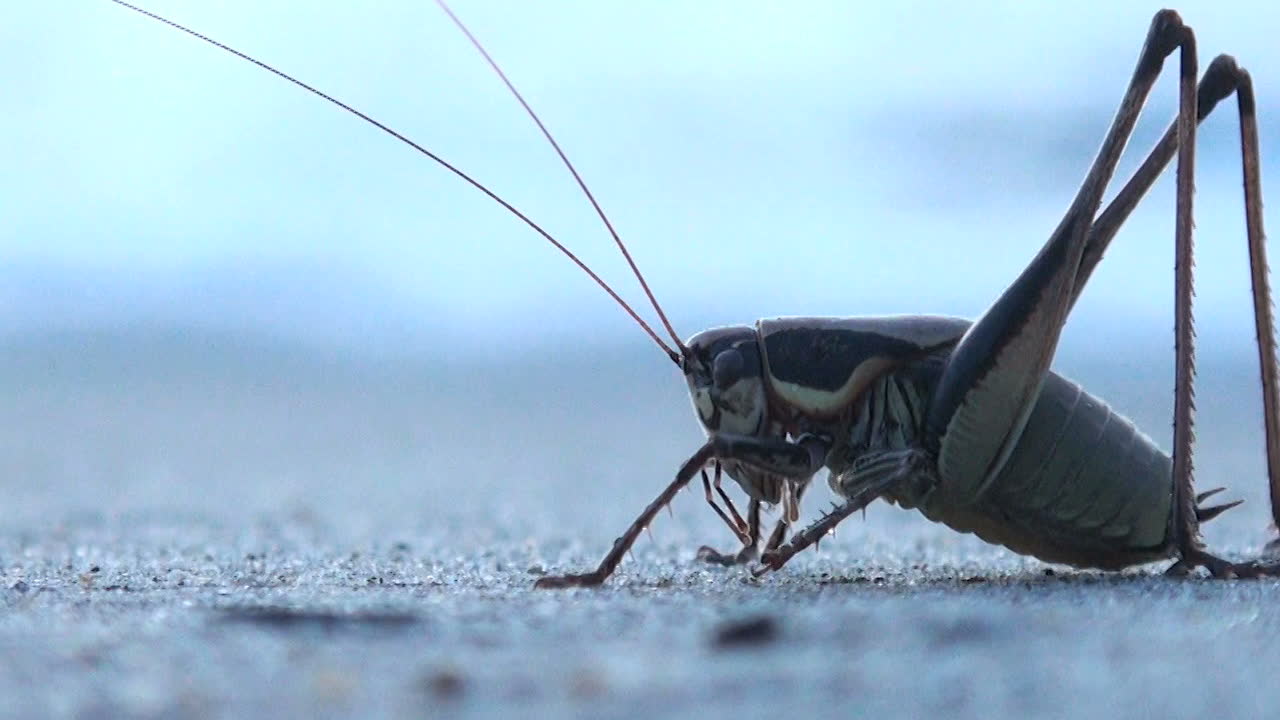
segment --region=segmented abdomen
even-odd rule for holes
[[[1050,372],[1023,433],[1004,466],[977,499],[947,498],[945,491],[930,498],[921,509],[926,516],[1010,549],[1053,562],[1113,569],[1166,557],[1170,555],[1169,535],[1172,500],[1171,459],[1131,423],[1071,381]]]

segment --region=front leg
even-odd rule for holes
[[[761,527],[760,518],[761,502],[752,498],[749,507],[748,514],[749,542],[745,542],[743,547],[738,553],[726,554],[718,552],[708,546],[702,546],[698,552],[698,558],[706,562],[727,566],[741,565],[756,561],[760,556],[759,540]],[[790,521],[784,513],[777,521],[764,546],[763,551],[766,555],[775,551],[780,547],[790,526]],[[803,483],[796,488],[796,502],[798,502],[811,483]]]
[[[831,440],[806,434],[793,443],[780,438],[764,438],[727,434],[716,434],[682,465],[675,478],[661,494],[651,502],[618,539],[593,572],[544,577],[535,582],[535,588],[546,589],[599,586],[611,575],[639,536],[661,509],[667,505],[712,460],[735,460],[753,468],[786,476],[800,482],[809,478],[821,467],[831,446]]]
[[[712,442],[707,442],[682,465],[673,481],[642,512],[620,537],[615,540],[613,546],[593,572],[542,577],[533,586],[540,589],[555,589],[575,587],[593,587],[601,585],[614,571],[636,540],[662,508],[667,506],[671,501],[713,457]]]
[[[832,443],[829,439],[809,434],[802,435],[794,442],[781,438],[752,436],[727,433],[715,433],[710,441],[719,463],[727,462],[750,473],[762,473],[787,480],[781,491],[782,514],[765,547],[766,552],[777,548],[797,510],[799,500],[813,475],[823,466]],[[725,566],[741,565],[755,561],[759,556],[761,498],[757,495],[761,488],[754,488],[748,491],[752,496],[748,509],[747,532],[741,538],[744,546],[737,553],[722,553],[708,546],[699,547],[697,558],[702,561]],[[740,476],[735,478],[746,489],[753,478]],[[732,529],[736,526],[716,507],[717,512]],[[706,488],[708,500],[712,500],[710,484]]]
[[[747,514],[747,535],[743,540],[743,547],[737,553],[722,553],[707,545],[700,547],[697,554],[698,559],[708,563],[726,566],[745,564],[753,561],[758,557],[759,551],[761,502],[753,498],[749,503]]]
[[[823,467],[832,444],[830,439],[812,434],[804,434],[793,442],[779,437],[762,437],[725,433],[714,433],[709,440],[717,459],[735,461],[752,469],[787,478],[799,484],[804,483]]]

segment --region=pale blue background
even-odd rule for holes
[[[543,114],[612,215],[681,333],[778,314],[978,313],[1029,259],[1066,206],[1114,109],[1155,7],[1140,3],[879,4],[459,2],[457,7]],[[400,145],[253,67],[106,2],[15,4],[0,31],[0,79],[6,96],[0,131],[5,167],[0,191],[0,326],[5,332],[145,323],[252,331],[360,348],[428,347],[447,337],[457,352],[484,352],[501,336],[509,354],[547,344],[609,342],[647,353],[647,342],[576,270],[488,200]],[[432,3],[156,2],[148,6],[279,66],[378,116],[467,169],[553,230],[630,297],[639,297],[587,206],[518,107]],[[1200,332],[1248,352],[1249,321],[1233,108],[1227,107],[1204,126],[1198,194]],[[1162,183],[1121,236],[1086,297],[1068,340],[1123,342],[1130,329],[1167,331],[1170,325],[1172,184]],[[1263,120],[1264,178],[1274,177],[1280,91],[1279,10],[1269,3],[1187,2],[1180,10],[1198,32],[1203,66],[1217,51],[1232,51],[1256,76]],[[1163,79],[1134,149],[1144,149],[1172,114],[1172,76]]]

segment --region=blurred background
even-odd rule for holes
[[[0,77],[7,105],[0,124],[0,448],[7,523],[18,528],[157,514],[231,523],[262,513],[314,518],[341,537],[359,538],[454,523],[465,540],[541,526],[588,543],[610,539],[701,439],[677,374],[616,306],[542,240],[461,181],[367,126],[258,69],[106,1],[14,6],[0,32]],[[1031,259],[1070,201],[1112,116],[1156,5],[1083,1],[1055,7],[1015,2],[965,4],[458,2],[456,8],[550,125],[616,223],[680,333],[776,315],[979,314]],[[153,2],[146,6],[262,59],[379,118],[462,167],[541,222],[644,310],[641,297],[584,199],[513,99],[433,3]],[[1201,482],[1256,501],[1234,521],[1255,531],[1263,525],[1261,431],[1233,102],[1202,124],[1197,195]],[[1167,448],[1172,397],[1173,183],[1160,182],[1120,235],[1072,318],[1057,366],[1132,416]],[[1265,186],[1273,186],[1280,144],[1280,8],[1264,2],[1179,4],[1198,36],[1202,64],[1227,51],[1254,73],[1260,108]],[[1156,89],[1119,175],[1127,175],[1174,115],[1173,72]],[[587,518],[564,513],[567,499],[597,511]],[[687,499],[680,512],[711,514]]]

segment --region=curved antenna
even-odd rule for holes
[[[667,345],[654,331],[606,282],[565,246],[522,212],[477,180],[431,151],[374,118],[298,79],[244,53],[176,22],[121,0],[109,0],[116,4],[155,20],[247,61],[319,97],[370,124],[427,157],[470,184],[518,218],[549,242],[582,270],[619,304],[630,316],[678,366],[681,362],[683,347],[679,353]]]
[[[648,284],[616,230],[575,167],[539,117],[496,62],[479,41],[443,0],[435,0],[439,6],[465,35],[471,43],[495,72],[531,118],[565,165],[595,210],[620,250],[671,338],[682,353],[686,351],[684,344],[674,330],[665,313],[657,301]]]

